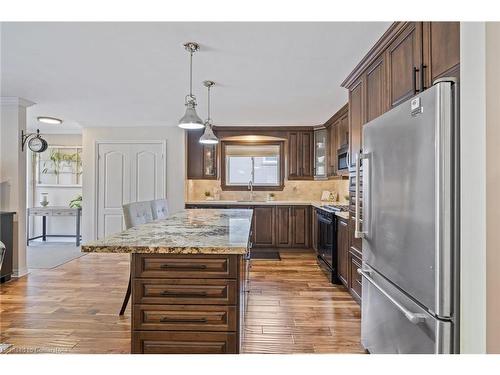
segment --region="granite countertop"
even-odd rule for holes
[[[277,200],[273,201],[247,201],[225,200],[202,200],[200,201],[187,201],[184,203],[188,205],[209,206],[213,205],[240,206],[249,206],[272,205],[305,205],[309,206],[310,205],[316,208],[319,208],[326,205],[330,205],[341,206],[347,208],[349,204],[347,202],[343,203],[326,201],[309,201],[291,200],[281,201]],[[336,216],[338,216],[347,220],[349,217],[348,211],[342,211],[340,212],[336,212]]]
[[[88,243],[82,245],[82,252],[111,253],[187,254],[246,254],[252,221],[253,209],[187,209],[171,215],[169,218],[140,225],[97,241]]]

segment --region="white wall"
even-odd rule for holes
[[[33,170],[32,152],[28,150],[28,207],[36,207],[40,206],[40,197],[41,193],[48,193],[49,206],[68,206],[70,201],[78,195],[82,193],[82,187],[48,187],[36,186],[35,176]],[[47,232],[50,234],[75,234],[75,219],[72,217],[47,217]],[[50,146],[82,146],[82,134],[50,134],[44,133],[44,137]],[[41,234],[41,217],[30,217],[30,236]]]
[[[461,22],[461,114],[461,269],[461,353],[484,353],[486,349],[486,247],[485,239],[486,235],[486,219],[485,173],[486,156],[485,149],[485,85],[486,81],[485,72],[485,23],[481,22],[477,23]]]
[[[486,309],[487,317],[486,329],[487,341],[487,352],[500,354],[500,238],[500,166],[498,153],[500,142],[500,96],[498,88],[500,87],[500,22],[491,22],[486,24],[486,161],[486,197],[487,201],[486,230],[486,245],[487,289],[486,293],[487,303]]]
[[[13,277],[19,277],[24,275],[28,272],[26,264],[26,158],[26,151],[21,151],[21,132],[26,130],[26,108],[34,103],[15,97],[1,97],[0,102],[1,113],[0,120],[0,210],[17,212],[14,216],[13,231],[14,240],[13,251]]]
[[[185,151],[185,136],[183,130],[173,125],[167,125],[163,127],[91,128],[83,128],[83,193],[82,234],[84,242],[96,239],[94,230],[95,210],[96,199],[95,195],[96,179],[96,141],[117,141],[166,140],[167,144],[167,197],[169,204],[169,209],[174,212],[184,208]]]

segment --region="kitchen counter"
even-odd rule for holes
[[[115,253],[177,254],[245,254],[247,250],[253,211],[248,209],[232,209],[228,210],[212,209],[200,209],[192,210],[188,209],[172,215],[168,218],[137,226],[97,241],[82,245],[82,252]]]
[[[131,354],[235,354],[240,352],[244,332],[245,314],[248,295],[248,261],[246,255],[248,247],[253,213],[251,209],[188,209],[172,215],[168,218],[137,226],[122,232],[82,246],[82,252],[111,253],[131,253],[129,292],[131,296]]]
[[[342,204],[338,202],[320,201],[311,201],[289,200],[285,201],[281,200],[269,201],[256,201],[258,200],[250,201],[222,200],[203,200],[201,201],[186,201],[185,204],[189,206],[208,206],[206,207],[222,205],[223,206],[305,206],[303,205],[319,208],[326,205],[331,205],[342,206],[348,208],[348,202]],[[349,218],[349,214],[346,210],[342,212],[337,212],[336,215],[343,218],[347,220]]]

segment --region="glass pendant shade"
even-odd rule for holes
[[[192,102],[187,102],[186,105],[186,110],[185,114],[179,121],[178,126],[183,129],[200,129],[204,128],[203,120],[197,115],[195,108],[195,104]]]
[[[200,137],[199,142],[203,144],[216,144],[219,142],[218,139],[214,133],[211,124],[207,121],[205,124],[205,129],[204,134]]]

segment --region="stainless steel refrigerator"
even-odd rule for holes
[[[356,174],[362,173],[362,191],[356,183],[356,193],[362,200],[362,213],[358,202],[356,208],[356,236],[363,238],[363,265],[358,271],[362,276],[362,344],[370,353],[457,353],[459,349],[459,151],[458,86],[453,79],[441,79],[430,88],[365,125],[363,129],[363,149],[356,163]]]

